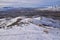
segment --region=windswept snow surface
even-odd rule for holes
[[[60,40],[60,29],[59,28],[55,28],[52,26],[52,27],[49,27],[49,26],[44,26],[43,28],[42,26],[38,26],[38,25],[36,25],[36,22],[37,24],[40,24],[40,21],[41,23],[46,22],[46,25],[49,22],[50,23],[50,21],[49,20],[52,20],[58,23],[60,23],[52,19],[45,18],[44,17],[41,19],[39,16],[38,18],[32,18],[32,20],[31,21],[33,21],[30,23],[30,21],[29,18],[22,19],[21,22],[25,22],[25,21],[28,21],[29,23],[28,25],[23,25],[23,26],[20,26],[20,25],[14,25],[14,26],[13,25],[11,29],[4,29],[2,28],[0,29],[0,40]],[[0,23],[4,24],[2,22],[6,23],[4,21],[7,21],[5,19],[0,19],[1,22]],[[9,25],[12,24],[13,20],[11,19],[12,20],[11,22],[9,22],[10,20],[8,20],[8,23]],[[18,20],[15,17],[14,20]],[[7,24],[5,25],[5,28]],[[44,19],[43,21],[42,19]],[[47,19],[48,21],[46,21]],[[23,21],[23,20],[25,20]],[[11,23],[9,24],[9,23]],[[16,21],[15,21],[16,22]],[[1,25],[0,25],[1,26]]]

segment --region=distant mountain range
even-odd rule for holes
[[[23,10],[25,11],[28,10],[26,11],[37,10],[35,9],[40,10],[52,10],[57,11],[55,10],[60,11],[60,7],[54,7],[48,6],[50,7],[44,7],[32,8],[27,8],[21,7],[17,8],[13,7],[2,7],[1,6],[0,11],[4,11],[13,10],[21,10],[19,11]]]
[[[60,7],[49,7],[45,8],[39,8],[35,10],[43,10],[54,11],[60,11]]]
[[[15,9],[20,10],[28,10],[26,9],[30,10],[33,10],[35,8],[27,8],[21,7],[17,8],[13,7],[2,7],[1,6],[0,11],[4,11],[13,10],[17,10]]]
[[[9,10],[14,8],[12,7],[2,7],[1,6],[0,11],[4,11]]]

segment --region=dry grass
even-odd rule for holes
[[[46,28],[44,25],[40,24],[37,25],[40,27]]]
[[[43,32],[47,33],[48,34],[49,33],[47,29],[46,28]]]
[[[40,24],[36,26],[42,27],[48,29],[52,29],[54,27],[44,26],[43,24]]]
[[[20,25],[17,23],[23,19],[18,19],[18,20],[10,25],[7,26],[7,27],[16,25]]]

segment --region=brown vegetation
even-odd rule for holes
[[[46,28],[43,32],[47,33],[48,34],[49,33],[47,29]]]

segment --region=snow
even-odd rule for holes
[[[58,20],[54,20],[51,18],[41,17],[43,18],[36,17],[39,19],[34,18],[33,21],[34,24],[43,24],[51,27],[55,27],[60,28],[60,21]]]
[[[43,28],[42,26],[38,26],[38,25],[36,25],[35,23],[32,22],[32,23],[30,23],[30,20],[29,20],[30,18],[26,18],[21,20],[22,22],[29,21],[29,24],[28,25],[18,26],[18,25],[14,25],[14,26],[13,25],[11,29],[4,29],[2,28],[0,29],[0,40],[60,40],[60,29],[59,28],[54,28],[54,27],[45,26],[46,28]],[[31,21],[34,21],[34,22],[38,23],[37,21],[39,21],[39,23],[42,21],[42,19],[40,19],[40,17],[37,18],[32,18],[32,20]],[[45,21],[45,22],[51,22],[49,20],[52,20],[55,21],[55,20],[49,18],[49,19],[47,18],[43,20],[43,21]],[[14,21],[11,19],[12,21]],[[46,21],[48,19],[48,21]],[[14,20],[15,20],[15,17]],[[23,21],[23,20],[25,20]],[[43,17],[44,18],[44,17]],[[6,21],[6,20],[5,20]],[[35,20],[36,20],[36,21]],[[41,21],[40,20],[41,20]],[[4,22],[4,21],[3,22]]]

